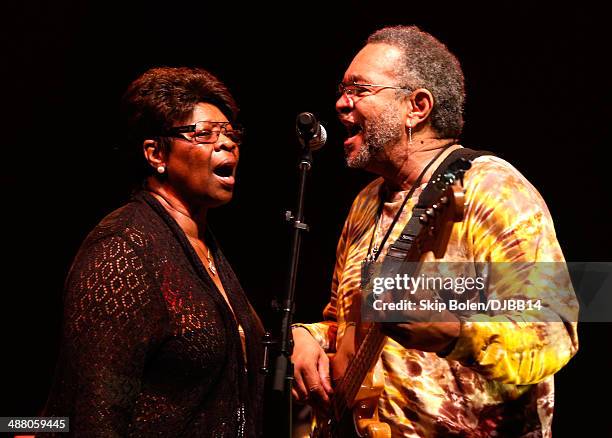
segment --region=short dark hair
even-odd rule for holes
[[[463,128],[463,111],[465,96],[464,76],[459,62],[446,46],[431,35],[422,31],[417,26],[395,26],[382,28],[368,37],[367,44],[389,44],[401,50],[403,62],[397,65],[397,75],[401,82],[399,85],[414,90],[418,88],[426,88],[433,94],[435,101],[430,118],[431,126],[439,135],[449,138],[458,138]]]
[[[230,122],[235,122],[238,112],[237,104],[226,86],[212,74],[201,68],[179,67],[159,67],[148,70],[130,84],[122,99],[122,112],[124,117],[129,138],[141,145],[144,140],[156,137],[176,123],[185,120],[191,113],[196,105],[201,102],[213,104],[218,107]]]

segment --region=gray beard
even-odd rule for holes
[[[353,168],[363,169],[367,167],[378,153],[384,149],[386,145],[399,141],[401,137],[403,122],[398,116],[398,106],[396,102],[391,102],[381,110],[379,117],[364,124],[362,133],[363,137],[363,143],[360,149],[356,155],[351,157],[346,156],[346,162],[348,167]]]

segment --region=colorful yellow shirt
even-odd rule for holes
[[[394,437],[420,437],[451,436],[474,437],[503,436],[550,436],[554,398],[553,374],[566,364],[578,349],[577,330],[577,307],[569,276],[556,276],[551,281],[555,289],[570,291],[563,304],[570,314],[558,316],[556,321],[531,321],[507,315],[474,315],[462,320],[461,333],[454,349],[443,359],[436,354],[404,348],[388,337],[378,364],[384,368],[385,389],[379,401],[379,414],[382,420],[390,424]],[[510,164],[495,156],[482,156],[475,159],[464,180],[466,207],[464,220],[454,225],[446,253],[441,261],[474,262],[563,262],[563,255],[556,238],[552,220],[545,203],[535,188]],[[353,302],[360,298],[361,268],[373,236],[379,205],[384,200],[380,228],[375,243],[379,244],[407,192],[388,193],[382,186],[384,181],[379,177],[362,190],[353,203],[338,244],[336,265],[332,283],[331,299],[324,311],[325,322],[304,325],[326,351],[333,352],[343,336],[345,322],[354,320]],[[424,186],[413,192],[381,253],[381,258],[403,229]],[[529,297],[531,292],[515,290],[507,285],[490,285],[488,290],[502,297],[517,294]]]

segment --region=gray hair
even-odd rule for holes
[[[456,57],[448,50],[446,46],[431,35],[422,31],[417,26],[394,26],[381,29],[373,33],[367,40],[367,44],[388,44],[402,50],[402,62],[398,65],[396,70],[401,86],[414,90],[420,88],[425,88],[433,94],[435,102],[430,117],[431,126],[439,135],[449,138],[457,138],[461,134],[463,126],[463,109],[465,97],[464,79],[460,64]]]

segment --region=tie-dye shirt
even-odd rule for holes
[[[441,436],[482,437],[497,436],[550,437],[554,398],[553,374],[566,364],[578,349],[577,330],[577,306],[569,277],[556,275],[554,288],[569,291],[563,304],[568,311],[554,322],[528,321],[508,315],[475,315],[462,320],[460,336],[453,350],[444,359],[436,354],[405,348],[388,337],[378,364],[384,369],[385,389],[379,401],[379,414],[382,420],[390,424],[394,437],[432,437]],[[552,220],[545,203],[535,188],[512,166],[498,157],[482,156],[475,159],[464,180],[466,205],[464,221],[454,224],[446,253],[441,261],[476,262],[564,262],[563,255],[556,238]],[[360,299],[361,268],[373,236],[380,202],[384,202],[376,245],[380,242],[407,192],[387,193],[380,177],[368,185],[355,199],[339,240],[330,301],[324,310],[324,322],[303,325],[327,352],[333,352],[342,340],[345,322],[355,320],[354,301]],[[381,253],[382,257],[408,221],[424,185],[415,190]],[[506,287],[494,292],[501,297],[520,292]]]

